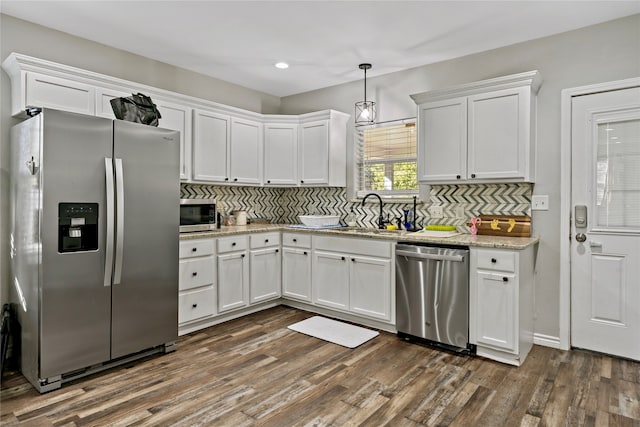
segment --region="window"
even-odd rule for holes
[[[369,192],[374,192],[386,197],[404,197],[417,194],[418,190],[417,175],[416,128],[415,119],[402,120],[357,127],[355,131],[356,142],[355,146],[356,152],[355,156],[358,176],[357,190],[359,198]]]

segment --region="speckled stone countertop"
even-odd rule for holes
[[[274,231],[282,231],[298,233],[308,233],[318,235],[326,235],[390,240],[398,242],[405,242],[428,243],[475,247],[497,248],[521,250],[538,243],[539,237],[510,237],[461,234],[447,238],[427,236],[418,232],[414,233],[403,231],[380,230],[367,228],[350,227],[327,229],[309,229],[293,228],[285,224],[253,224],[244,226],[226,226],[214,231],[181,233],[180,240],[219,237],[247,233],[256,233]]]

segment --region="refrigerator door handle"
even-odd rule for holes
[[[120,284],[121,278],[123,257],[124,239],[124,184],[122,159],[116,157],[115,162],[116,201],[116,239],[115,262],[114,276],[113,285]]]
[[[111,158],[105,158],[106,200],[106,231],[104,281],[103,285],[106,287],[111,286],[112,280],[114,247],[113,249],[114,237],[114,185],[113,162]]]

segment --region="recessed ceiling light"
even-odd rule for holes
[[[281,69],[285,69],[289,68],[289,64],[284,62],[279,62],[275,64],[275,67]]]

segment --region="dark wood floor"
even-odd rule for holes
[[[420,425],[493,426],[640,426],[640,363],[577,351],[567,352],[535,346],[522,367],[517,368],[475,357],[458,356],[403,341],[387,332],[353,350],[290,331],[286,327],[313,314],[286,307],[278,307],[182,337],[176,352],[113,369],[66,385],[61,389],[40,396],[18,373],[4,373],[1,395],[1,425],[6,426],[132,426],[242,426],[257,425],[280,426],[306,425],[315,426],[366,425],[416,426]]]

